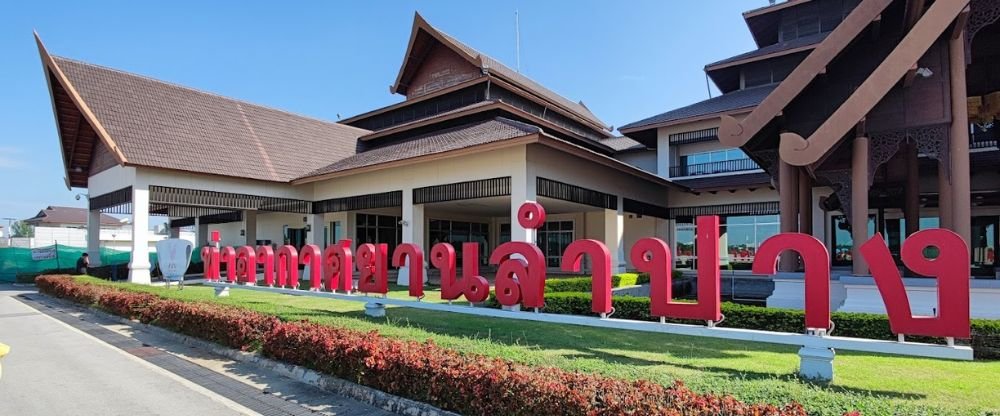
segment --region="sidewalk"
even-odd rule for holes
[[[393,414],[343,396],[326,392],[258,367],[244,364],[142,329],[103,318],[79,307],[38,294],[32,289],[0,285],[0,340],[12,347],[11,354],[3,361],[4,371],[0,386],[0,415],[45,415],[49,414],[116,415],[152,414],[161,415],[310,415],[321,414],[345,416]]]

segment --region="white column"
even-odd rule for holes
[[[536,231],[523,228],[520,224],[517,217],[517,213],[522,204],[529,201],[533,202],[537,200],[536,185],[536,179],[533,175],[529,175],[526,168],[522,170],[519,169],[512,173],[511,180],[510,214],[511,224],[511,241],[529,242],[534,243],[536,240]]]
[[[425,254],[426,259],[429,255],[425,242],[424,229],[425,220],[424,217],[424,204],[413,204],[413,189],[403,189],[402,212],[402,243],[412,243],[418,245]],[[424,265],[411,265],[408,257],[404,266],[399,269],[397,280],[397,284],[403,286],[409,286],[410,267],[424,267]],[[424,283],[427,283],[427,273],[424,273]]]
[[[669,137],[659,137],[657,141],[656,159],[657,163],[656,169],[659,176],[666,178],[670,177],[669,169],[671,164],[670,161],[670,154]]]
[[[87,254],[88,252],[91,267],[101,266],[100,245],[100,237],[101,219],[102,213],[98,210],[89,210],[87,229]]]
[[[257,234],[257,210],[246,210],[243,213],[244,223],[245,245],[256,246]],[[319,231],[322,232],[322,224],[321,222]],[[322,237],[318,240],[322,243]]]
[[[137,180],[132,187],[132,244],[131,260],[129,266],[129,282],[140,284],[151,284],[149,253],[149,195],[148,184],[141,183]]]
[[[325,218],[324,214],[311,214],[306,216],[306,223],[309,229],[306,233],[305,240],[305,244],[313,244],[318,246],[323,250],[323,240],[324,222]],[[311,272],[311,266],[307,264],[304,269],[304,274],[300,276],[300,280],[308,280]]]
[[[621,273],[625,271],[624,234],[624,222],[623,199],[620,195],[618,199],[617,209],[604,209],[604,234],[605,244],[612,256],[612,273]]]

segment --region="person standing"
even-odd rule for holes
[[[90,262],[88,253],[83,253],[78,259],[76,263],[76,270],[78,274],[87,274]]]

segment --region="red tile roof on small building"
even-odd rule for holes
[[[84,208],[57,206],[49,206],[42,210],[34,217],[23,220],[28,223],[37,226],[66,224],[77,225],[86,225],[88,221],[88,210]],[[122,221],[110,215],[101,213],[101,225],[109,226],[116,225],[123,225]]]

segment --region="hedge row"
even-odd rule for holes
[[[804,311],[799,310],[753,306],[724,302],[722,306],[722,312],[725,318],[718,326],[783,332],[800,333],[804,330],[805,315]],[[840,312],[832,312],[831,317],[835,325],[834,334],[838,336],[893,340],[897,337],[891,333],[887,316],[878,314]],[[971,324],[972,337],[970,343],[978,359],[1000,359],[1000,320],[972,319]],[[546,293],[544,312],[558,314],[591,315],[591,293]],[[650,315],[650,301],[648,297],[616,296],[612,299],[614,310],[613,318],[652,321],[659,319]],[[932,338],[908,337],[907,340],[942,343],[941,339]],[[669,323],[702,323],[688,320],[666,319]]]
[[[583,276],[579,277],[574,277],[552,278],[546,280],[545,287],[545,293],[551,293],[574,292],[591,292],[592,284],[592,278],[588,276]],[[646,284],[649,283],[649,273],[621,273],[612,276],[612,287],[616,288]],[[672,272],[673,281],[677,282],[683,279],[683,272],[676,270]]]
[[[102,308],[115,314],[244,350],[261,350],[265,356],[293,364],[300,365],[396,395],[423,402],[445,409],[472,415],[745,415],[807,415],[803,408],[795,402],[782,407],[764,404],[745,404],[731,397],[695,393],[678,382],[669,387],[646,381],[630,381],[545,367],[532,367],[501,359],[464,354],[426,342],[403,341],[381,336],[376,332],[363,332],[305,322],[282,322],[273,317],[245,309],[209,303],[190,303],[103,286],[80,283],[67,276],[42,276],[37,280],[39,289],[47,294]]]

